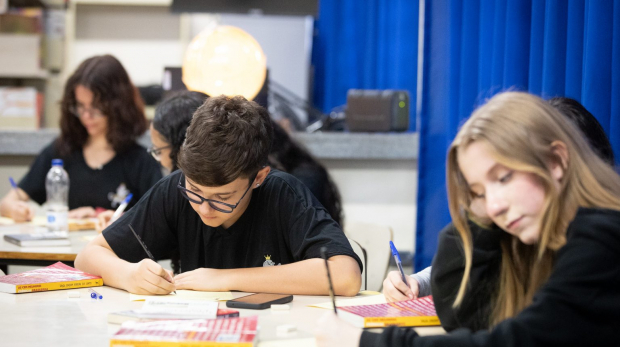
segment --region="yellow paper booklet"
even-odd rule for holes
[[[101,277],[92,275],[81,271],[60,262],[54,264],[44,268],[29,271],[0,277],[0,292],[13,293],[19,293],[36,292],[56,290],[101,286],[103,285],[103,281]]]
[[[384,327],[393,325],[400,326],[436,326],[441,324],[437,316],[432,296],[427,296],[417,299],[404,301],[370,305],[340,307],[338,310],[339,317],[349,322],[358,327],[365,328],[373,328]]]
[[[120,329],[110,340],[110,347],[124,346],[145,347],[216,347],[220,346],[233,347],[251,347],[255,345],[258,326],[258,315],[257,316],[243,317],[216,319],[178,320],[143,322],[130,321],[123,323]]]

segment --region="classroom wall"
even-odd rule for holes
[[[196,35],[211,23],[216,22],[222,25],[231,25],[239,27],[249,33],[258,41],[266,56],[271,78],[283,85],[297,95],[308,99],[310,75],[310,63],[312,44],[312,18],[299,16],[251,16],[227,14],[218,15],[208,14],[194,14],[182,15],[170,13],[167,6],[141,6],[77,5],[75,12],[75,32],[74,39],[69,41],[70,48],[66,66],[67,74],[74,70],[84,59],[97,54],[111,54],[116,56],[130,73],[135,85],[161,84],[164,67],[169,66],[181,67],[186,45]]]
[[[321,160],[336,183],[342,196],[345,219],[345,224],[352,221],[388,225],[392,227],[394,234],[394,241],[400,252],[413,252],[415,239],[415,228],[417,181],[417,162],[401,160]]]

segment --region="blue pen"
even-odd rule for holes
[[[408,285],[408,283],[402,267],[402,263],[399,254],[392,241],[390,241],[390,247],[395,260],[397,266],[401,274],[401,277],[404,283]]]

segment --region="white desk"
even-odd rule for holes
[[[19,225],[0,226],[0,266],[15,265],[46,266],[50,265],[58,261],[61,261],[68,265],[72,266],[77,255],[97,234],[95,230],[81,231],[70,231],[68,235],[71,242],[71,246],[51,247],[21,247],[8,242],[4,240],[4,235],[9,234],[20,233],[23,228],[32,228],[31,225]]]
[[[64,347],[79,346],[109,346],[109,339],[121,326],[107,323],[107,313],[140,308],[144,302],[133,302],[129,300],[129,293],[113,288],[103,286],[95,289],[103,296],[103,300],[94,300],[89,297],[87,288],[78,289],[82,296],[78,299],[68,298],[68,291],[64,290],[38,293],[16,294],[0,293],[0,337],[3,346],[60,346]],[[329,296],[303,296],[295,295],[289,312],[273,312],[269,309],[263,310],[253,310],[239,309],[241,316],[259,315],[259,325],[258,346],[312,346],[313,334],[317,319],[327,310],[306,306],[329,301]],[[277,326],[284,324],[296,324],[298,332],[287,336],[277,336],[275,331]],[[441,334],[444,330],[440,327],[416,328],[421,335]],[[247,295],[247,293],[232,293],[236,297]],[[225,308],[225,303],[221,302],[219,308]],[[291,339],[302,339],[296,341]]]

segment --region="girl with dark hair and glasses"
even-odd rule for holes
[[[40,153],[27,173],[18,184],[18,189],[11,190],[0,203],[1,214],[18,222],[29,221],[33,216],[33,210],[26,202],[31,199],[40,204],[46,201],[45,177],[51,166],[52,159],[61,158],[70,178],[69,201],[69,218],[80,218],[95,217],[97,209],[115,209],[130,191],[133,195],[130,208],[163,176],[156,161],[135,140],[148,129],[142,100],[121,63],[110,54],[86,59],[68,79],[61,102],[60,135]]]

